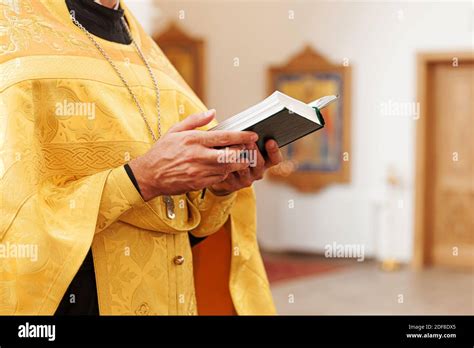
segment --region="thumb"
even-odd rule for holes
[[[207,125],[209,123],[214,119],[215,114],[215,110],[212,109],[205,112],[198,114],[194,114],[187,117],[187,118],[171,127],[168,132],[178,132],[190,130]]]

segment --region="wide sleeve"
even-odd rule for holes
[[[191,201],[199,210],[201,218],[200,224],[196,228],[191,231],[191,234],[197,237],[202,237],[207,236],[216,232],[224,225],[228,218],[232,207],[236,199],[237,194],[236,192],[223,196],[214,195],[210,190],[206,190],[203,198],[202,191],[193,192],[187,193]]]
[[[45,150],[39,140],[44,125],[38,125],[38,117],[35,113],[36,103],[42,101],[34,100],[31,81],[25,81],[0,91],[0,237],[2,257],[0,259],[0,314],[53,314],[58,300],[62,296],[91,246],[94,234],[101,231],[120,217],[124,212],[143,201],[128,177],[123,167],[102,170],[90,175],[79,177],[72,175],[45,175],[48,168],[43,158]]]
[[[99,207],[95,233],[103,231],[111,224],[116,221],[124,214],[128,211],[145,203],[140,194],[132,183],[123,166],[121,166],[110,171],[103,189],[102,195]]]

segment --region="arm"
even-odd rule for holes
[[[131,209],[139,206],[144,203],[142,197],[133,184],[123,166],[121,166],[110,171],[110,172],[105,183],[100,203],[98,216],[96,226],[96,233],[101,232],[125,213]]]
[[[208,175],[220,174],[213,183],[207,185],[203,182],[199,185],[205,190],[197,190],[191,186],[191,190],[184,190],[188,198],[187,204],[182,206],[188,209],[198,210],[200,217],[199,225],[190,230],[191,234],[197,237],[207,236],[217,231],[227,220],[238,190],[251,185],[253,181],[261,179],[265,169],[281,162],[281,154],[275,141],[266,142],[270,161],[266,162],[258,151],[254,140],[246,141],[242,137],[239,142],[229,144],[219,138],[219,132],[200,132],[200,145],[206,144],[206,138],[212,138],[213,142],[206,145],[215,146],[238,145],[237,147],[232,146],[227,150],[237,152],[235,158],[239,158],[239,150],[246,144],[247,150],[258,152],[256,167],[249,169],[249,163],[242,161],[238,163],[221,163],[217,157],[207,159],[208,163],[212,162],[213,166]],[[142,159],[130,163],[131,171],[136,174],[139,189],[147,201],[150,190],[153,197],[153,189],[148,189],[151,182],[163,181],[146,176],[153,170],[143,170],[144,164],[151,162],[154,158]],[[195,114],[188,117],[184,116],[180,123],[171,128],[171,133],[181,132],[185,133],[190,130],[197,128],[205,130],[217,124],[208,114],[200,118]],[[198,100],[193,102],[186,97],[179,100],[182,109],[191,112],[198,112],[205,107]],[[188,159],[183,162],[190,162],[195,166],[181,171],[191,170],[194,175],[202,175],[206,168],[198,166],[199,151],[190,154],[194,159],[194,163]],[[160,168],[166,168],[169,164],[164,161],[156,169],[159,174]],[[170,184],[179,187],[179,177],[174,179]],[[153,221],[153,214],[147,214],[146,221]],[[159,150],[163,153],[168,152],[165,146]],[[227,167],[227,171],[222,175],[222,169]],[[139,213],[136,208],[131,214]],[[182,157],[175,153],[174,158]],[[162,177],[166,178],[166,171]],[[154,199],[153,203],[160,203]],[[148,206],[146,210],[150,210]]]
[[[214,111],[191,115],[175,125],[162,136],[147,153],[134,159],[129,163],[132,179],[128,179],[129,184],[133,186],[134,177],[138,188],[134,191],[140,192],[144,202],[120,215],[120,220],[144,229],[171,233],[184,232],[195,229],[199,223],[208,220],[207,216],[214,216],[218,210],[218,203],[232,204],[231,200],[215,197],[211,192],[200,202],[197,198],[199,194],[193,195],[186,194],[193,191],[199,192],[214,183],[222,181],[231,172],[247,168],[249,163],[220,163],[218,159],[221,152],[213,147],[239,144],[256,140],[256,135],[251,132],[216,132],[210,133],[194,129],[210,124],[214,117]],[[163,201],[163,195],[173,196],[175,206],[176,218],[172,219],[167,218]],[[219,226],[225,222],[226,217],[220,217]],[[202,206],[204,212],[203,217],[198,206]],[[209,210],[210,202],[215,208]]]

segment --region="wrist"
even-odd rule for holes
[[[145,201],[149,201],[159,195],[158,191],[149,183],[152,182],[148,176],[149,171],[146,170],[146,164],[140,156],[130,161],[128,164],[134,175],[139,188],[140,193]]]

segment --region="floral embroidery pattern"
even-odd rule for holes
[[[91,50],[91,45],[87,42],[74,36],[66,31],[59,30],[44,18],[36,15],[30,0],[23,0],[18,3],[18,11],[12,4],[11,0],[0,0],[0,56],[13,53],[30,48],[32,43],[36,43],[41,44],[57,52],[61,52],[68,48],[78,48],[87,50]]]

